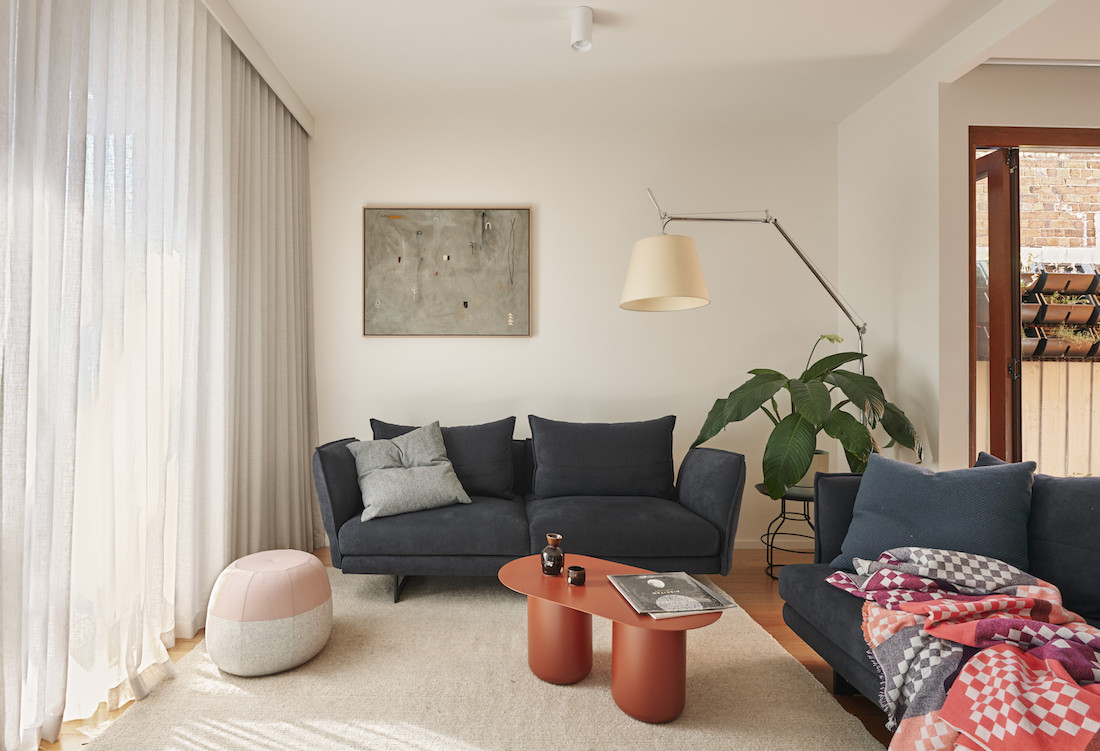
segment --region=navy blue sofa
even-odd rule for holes
[[[825,580],[835,570],[830,564],[838,555],[852,519],[861,474],[818,474],[815,483],[815,536],[814,563],[787,565],[780,570],[779,593],[784,601],[783,620],[834,669],[834,693],[849,694],[856,690],[878,704],[880,681],[861,631],[863,601],[828,584]],[[1064,605],[1092,625],[1100,628],[1100,582],[1094,573],[1100,569],[1100,477],[1059,478],[1036,473],[1033,480],[1027,530],[1029,573],[1060,588]],[[978,465],[992,465],[1001,461],[984,454],[979,457]]]
[[[744,456],[707,447],[689,450],[673,483],[671,445],[672,417],[660,424],[668,440],[650,449],[630,443],[608,446],[607,435],[627,425],[652,425],[658,421],[612,425],[542,422],[532,417],[534,439],[512,440],[508,428],[511,480],[506,491],[489,490],[483,471],[479,481],[470,468],[485,467],[483,447],[460,446],[455,432],[465,428],[442,429],[453,464],[473,502],[360,521],[363,505],[354,459],[347,447],[353,437],[318,446],[313,455],[313,474],[334,566],[348,573],[394,575],[395,602],[409,575],[494,575],[507,561],[542,551],[549,531],[562,534],[564,552],[600,557],[653,570],[725,575],[729,572],[745,480]],[[374,422],[376,439],[409,428]],[[478,425],[465,435],[482,440]],[[601,467],[601,456],[606,463],[618,459],[622,465]],[[472,454],[481,461],[463,461]]]

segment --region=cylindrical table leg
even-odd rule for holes
[[[614,622],[612,652],[612,695],[617,705],[627,714],[642,721],[654,723],[667,722],[677,718],[684,710],[686,695],[686,631],[660,631],[637,628]]]
[[[569,684],[578,682],[589,674],[593,665],[592,646],[592,616],[530,595],[527,600],[528,606],[528,655],[529,667],[536,676],[545,681],[556,684]]]

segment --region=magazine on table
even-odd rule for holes
[[[656,618],[664,618],[693,615],[738,607],[736,603],[722,591],[706,585],[684,572],[669,572],[626,575],[608,575],[609,580],[637,612]]]

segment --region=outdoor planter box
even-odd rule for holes
[[[1023,326],[1024,335],[1021,338],[1021,357],[1024,359],[1031,359],[1040,357],[1043,353],[1045,345],[1045,341],[1039,329],[1033,326]]]
[[[1040,296],[1033,293],[1029,293],[1024,295],[1020,306],[1021,324],[1028,324],[1040,322],[1042,320],[1041,315],[1043,311],[1043,304],[1039,298]]]
[[[1092,338],[1084,341],[1073,339],[1064,339],[1055,335],[1053,328],[1043,327],[1044,343],[1042,354],[1043,359],[1058,358],[1068,358],[1081,359],[1094,357],[1100,344],[1097,340],[1097,332],[1095,328],[1081,327],[1081,332],[1089,334]]]
[[[1039,319],[1044,325],[1070,324],[1075,325],[1090,326],[1096,323],[1098,312],[1096,296],[1086,294],[1078,295],[1067,295],[1060,293],[1041,293],[1036,296],[1041,304]],[[1067,297],[1077,302],[1071,302],[1062,301]],[[1022,317],[1024,304],[1020,307]]]
[[[1078,295],[1094,293],[1100,285],[1100,279],[1097,275],[1095,267],[1090,264],[1050,264],[1040,271],[1040,277],[1036,282],[1034,286],[1035,291],[1047,294],[1055,292]]]

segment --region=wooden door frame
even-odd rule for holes
[[[989,421],[990,453],[1007,461],[1020,461],[1021,446],[1019,431],[1015,430],[1014,418],[1020,409],[1019,377],[993,378],[998,369],[1009,370],[1020,357],[1019,337],[1014,334],[1019,325],[1019,298],[1004,293],[1012,287],[1012,279],[1019,277],[1019,198],[1017,174],[1017,148],[1003,147],[974,160],[975,180],[971,190],[976,194],[976,184],[983,175],[987,178],[989,266],[988,285],[989,311]],[[977,325],[971,331],[974,368],[977,361]],[[977,320],[977,295],[971,294],[972,320]],[[976,420],[976,392],[971,401]],[[976,227],[972,244],[976,256]],[[998,262],[1008,258],[1008,264]]]
[[[976,457],[976,372],[977,342],[976,333],[977,319],[975,294],[976,284],[976,192],[975,185],[978,173],[975,152],[980,149],[993,148],[1048,149],[1079,148],[1100,150],[1100,129],[1084,128],[1059,128],[1004,126],[969,126],[969,133],[969,261],[969,452],[971,457]],[[1015,445],[1019,445],[1019,428],[1013,431],[1016,435]],[[1013,351],[1018,355],[1020,346],[1017,340]],[[1004,377],[1009,381],[1007,372]]]

